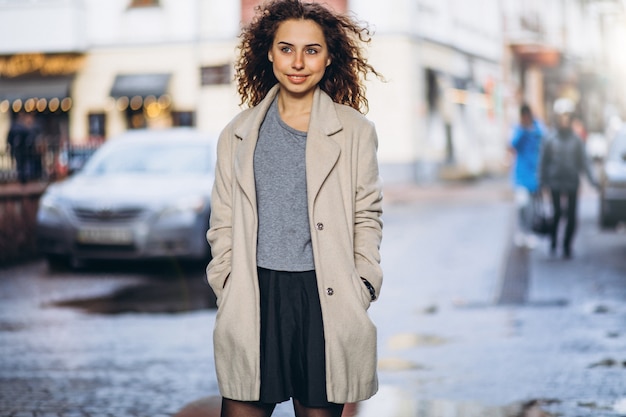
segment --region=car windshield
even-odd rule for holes
[[[623,134],[616,136],[611,144],[610,149],[608,155],[608,159],[614,161],[624,161],[626,158],[626,134]]]
[[[83,175],[96,176],[111,174],[170,175],[206,174],[210,172],[211,164],[210,145],[201,143],[194,144],[184,143],[160,144],[143,144],[127,144],[112,147],[92,158],[85,166],[82,172]]]

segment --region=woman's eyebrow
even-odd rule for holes
[[[303,45],[306,47],[322,47],[322,45],[317,43],[311,43],[313,44],[309,44]],[[285,41],[279,41],[278,44],[280,45],[293,46],[291,47],[295,46],[295,45]]]

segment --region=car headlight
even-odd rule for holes
[[[192,216],[194,217],[205,209],[206,205],[206,202],[204,198],[200,196],[193,196],[180,199],[174,203],[168,206],[161,211],[160,218],[165,218],[173,216]]]
[[[44,194],[39,203],[39,207],[37,217],[40,222],[59,222],[64,218],[63,202],[61,198],[54,194]]]

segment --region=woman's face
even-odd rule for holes
[[[311,20],[286,20],[279,25],[274,37],[273,43],[268,55],[269,60],[273,63],[273,71],[283,91],[300,98],[313,94],[315,88],[322,78],[326,68],[330,63],[329,53],[322,28],[315,22]]]

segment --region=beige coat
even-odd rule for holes
[[[370,302],[370,295],[360,277],[367,279],[379,294],[382,281],[379,251],[382,234],[382,196],[376,155],[377,137],[373,125],[353,108],[335,103],[318,88],[314,96],[306,147],[307,192],[312,244],[324,325],[326,361],[326,382],[328,401],[338,403],[355,402],[372,396],[377,390],[376,361],[376,330],[367,313]],[[253,157],[260,125],[278,89],[277,84],[260,104],[244,111],[225,128],[219,139],[215,184],[213,189],[211,222],[207,237],[212,249],[213,258],[207,269],[208,280],[217,297],[218,308],[213,337],[216,368],[220,391],[224,397],[246,401],[258,400],[260,391],[260,305],[256,262],[257,210],[253,164]]]

